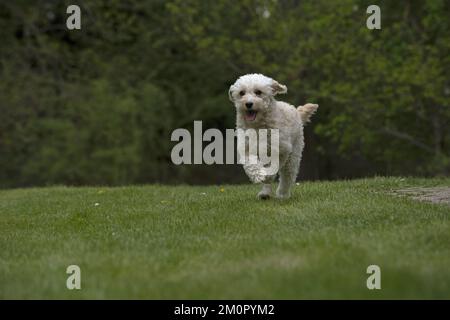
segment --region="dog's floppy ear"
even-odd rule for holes
[[[287,88],[286,86],[281,84],[274,80],[273,79],[271,86],[271,90],[272,88],[273,95],[279,94],[283,94],[287,93]]]
[[[231,85],[228,92],[228,96],[230,100],[230,101],[234,102],[233,94],[234,88],[235,90],[235,86],[233,85]]]

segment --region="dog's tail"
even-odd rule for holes
[[[316,112],[319,106],[316,104],[307,103],[307,104],[297,107],[297,110],[300,114],[303,125],[310,121],[311,116]]]

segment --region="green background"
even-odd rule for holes
[[[289,95],[279,97],[297,106],[311,101],[321,106],[306,130],[306,146],[300,179],[332,179],[382,175],[448,176],[450,168],[450,3],[444,0],[422,1],[378,1],[381,11],[381,30],[370,30],[366,28],[367,8],[373,2],[360,0],[196,1],[191,0],[117,1],[104,0],[76,1],[81,9],[81,30],[68,31],[66,27],[66,8],[72,1],[27,1],[19,0],[0,3],[0,187],[64,184],[73,185],[120,185],[150,183],[239,183],[247,180],[240,167],[232,166],[173,166],[170,160],[170,133],[177,128],[192,129],[194,120],[203,120],[203,128],[234,128],[234,109],[227,97],[228,88],[239,75],[252,72],[264,73],[287,85]]]

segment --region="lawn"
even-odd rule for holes
[[[302,183],[296,186],[291,200],[256,200],[257,185],[227,186],[164,186],[154,185],[110,188],[106,187],[58,187],[4,190],[0,191],[0,298],[45,298],[94,299],[113,298],[162,299],[226,299],[393,298],[450,298],[450,206],[423,202],[391,194],[393,190],[422,186],[450,186],[450,179],[376,178],[352,181]],[[73,264],[81,267],[81,290],[67,290],[66,285],[66,267]],[[381,267],[381,290],[367,290],[367,267],[373,263]]]

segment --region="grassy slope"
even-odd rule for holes
[[[293,198],[286,201],[271,200],[264,202],[256,200],[257,187],[248,185],[219,187],[155,186],[108,188],[75,188],[57,187],[0,191],[0,298],[286,298],[450,298],[450,211],[448,206],[422,203],[388,194],[389,190],[411,186],[450,185],[450,180],[428,180],[389,178],[378,178],[346,182],[303,183],[296,187]],[[66,267],[71,264],[80,265],[82,272],[82,290],[66,290]],[[380,265],[382,273],[382,290],[367,290],[366,285],[366,267],[371,264]]]

